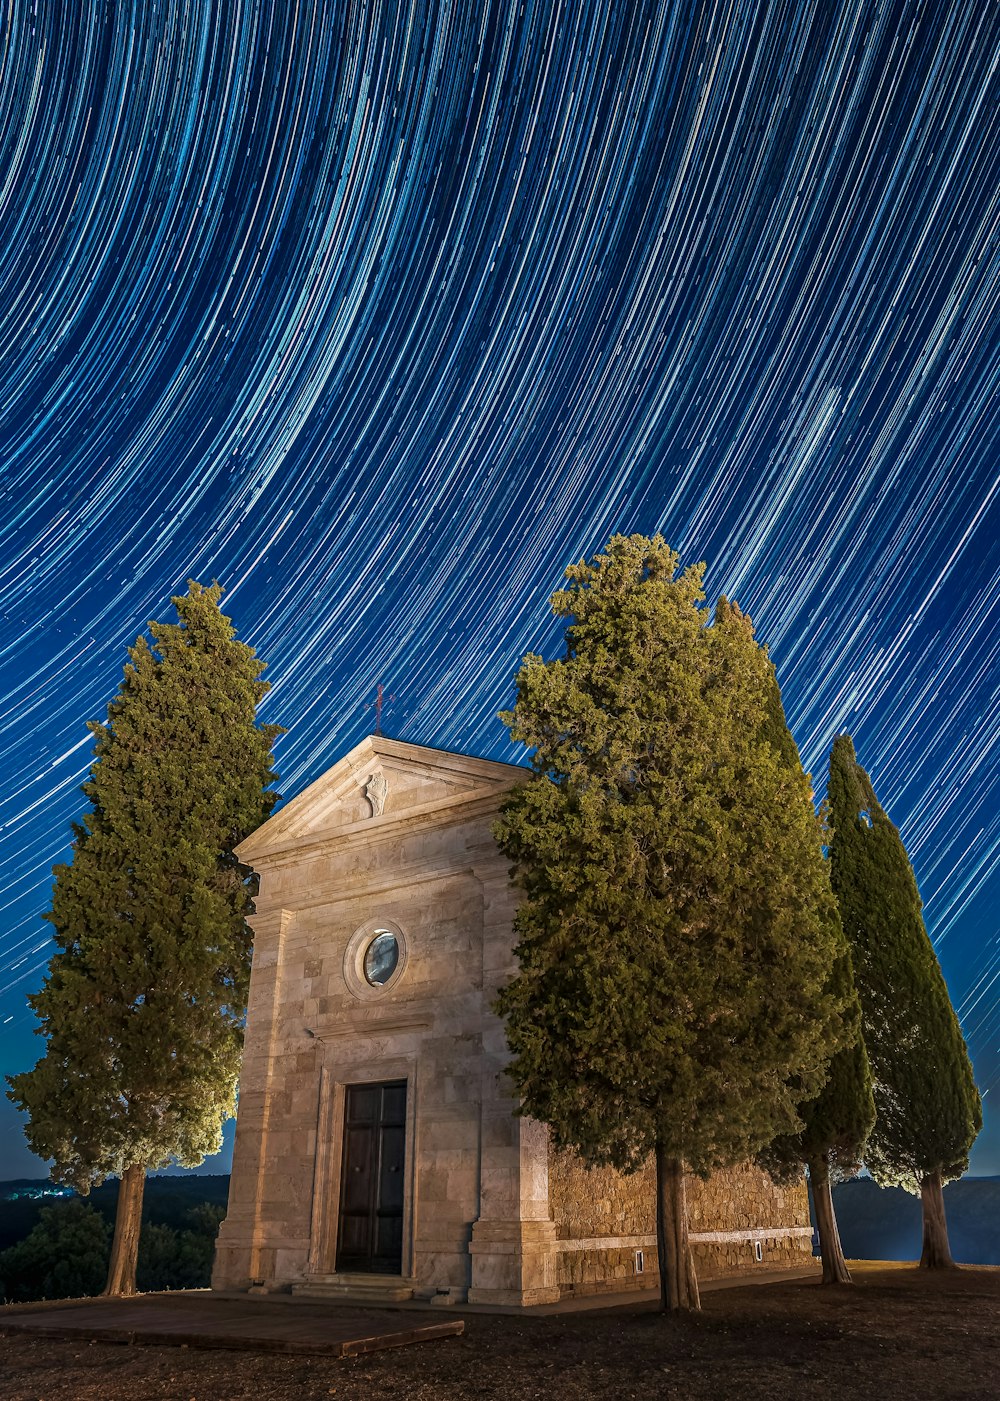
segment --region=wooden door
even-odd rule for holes
[[[336,1271],[402,1274],[402,1225],[404,1198],[404,1177],[406,1081],[346,1086],[344,1129]]]

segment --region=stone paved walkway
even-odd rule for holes
[[[100,1299],[55,1302],[39,1306],[17,1306],[0,1310],[0,1333],[25,1332],[43,1336],[112,1342],[349,1356],[462,1334],[465,1324],[459,1317],[427,1319],[427,1315],[296,1301],[294,1308],[269,1299],[219,1298],[206,1291],[177,1292],[169,1294],[145,1295],[126,1300]]]

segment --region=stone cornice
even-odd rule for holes
[[[323,1042],[344,1038],[358,1039],[425,1030],[433,1024],[433,1016],[430,1010],[421,1010],[400,1007],[383,1009],[376,1012],[368,1009],[346,1009],[334,1018],[321,1018],[305,1031],[314,1038]]]
[[[322,890],[313,898],[296,896],[294,905],[289,904],[287,894],[276,893],[274,905],[268,903],[266,895],[255,900],[262,918],[270,922],[272,915],[283,912],[298,914],[311,909],[344,902],[355,902],[388,893],[453,879],[462,876],[474,881],[482,890],[493,875],[470,861],[468,853],[462,853],[451,860],[442,857],[434,866],[400,866],[391,871],[380,870],[369,873],[355,873],[348,892],[338,883],[334,891]],[[497,880],[501,883],[509,881],[505,863],[497,873]],[[505,862],[498,852],[487,858],[489,864]],[[250,917],[256,933],[258,913]]]
[[[396,838],[402,833],[433,826],[449,825],[496,812],[507,789],[498,789],[492,792],[472,791],[434,800],[402,812],[367,818],[341,827],[318,832],[310,836],[294,837],[278,845],[262,848],[248,855],[240,854],[255,870],[262,872],[297,861],[306,855],[315,856],[324,848],[333,851],[356,845],[368,846]],[[446,817],[445,825],[439,820]]]

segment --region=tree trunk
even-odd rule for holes
[[[127,1168],[121,1176],[117,1202],[115,1227],[107,1282],[103,1294],[110,1296],[124,1296],[137,1294],[136,1275],[143,1197],[146,1171],[144,1165],[136,1164]]]
[[[681,1160],[667,1157],[666,1151],[659,1143],[656,1148],[657,1198],[657,1241],[662,1311],[700,1310],[699,1290],[689,1247],[684,1168]]]
[[[921,1268],[938,1269],[956,1268],[951,1254],[943,1198],[941,1171],[937,1170],[923,1179],[920,1183],[923,1225],[922,1240],[922,1252],[919,1264]]]
[[[822,1284],[851,1284],[852,1280],[845,1261],[833,1204],[828,1159],[823,1155],[809,1161],[808,1166],[814,1213],[818,1232],[822,1265]]]

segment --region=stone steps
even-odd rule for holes
[[[297,1297],[338,1300],[342,1302],[375,1304],[404,1302],[412,1299],[414,1294],[414,1282],[397,1277],[373,1274],[333,1274],[322,1276],[316,1276],[292,1286],[292,1294]]]

